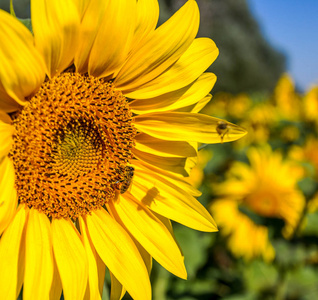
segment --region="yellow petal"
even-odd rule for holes
[[[174,112],[184,112],[199,113],[202,108],[211,100],[212,96],[213,95],[209,94],[207,96],[200,100],[196,103],[192,105],[187,106],[174,110]]]
[[[23,298],[24,299],[36,300],[49,299],[50,290],[53,278],[54,267],[53,260],[52,243],[50,223],[49,219],[45,214],[41,213],[34,209],[30,209],[26,232],[26,259],[24,279]]]
[[[54,267],[52,284],[50,292],[50,300],[60,300],[62,292],[62,285],[58,269],[57,267],[55,258],[53,253],[54,260],[53,261],[53,265]]]
[[[111,287],[110,300],[121,300],[125,294],[126,290],[124,289],[122,285],[112,273],[110,271],[111,283]]]
[[[53,219],[51,225],[53,245],[53,249],[62,284],[64,296],[66,300],[77,299],[83,299],[88,279],[88,269],[87,256],[79,234],[77,230],[71,221],[63,219]]]
[[[151,289],[147,271],[142,259],[136,247],[126,231],[103,209],[100,209],[87,216],[87,223],[90,236],[96,250],[106,265],[128,292],[134,300],[144,300],[151,299]]]
[[[133,39],[136,17],[136,0],[118,0],[114,1],[107,1],[106,13],[105,13],[104,18],[101,23],[90,54],[88,71],[90,75],[97,77],[104,77],[116,72],[119,67],[121,67],[126,59],[131,48],[131,44]]]
[[[18,202],[16,190],[14,186],[15,180],[15,173],[13,164],[11,160],[6,156],[0,164],[0,236],[5,229],[10,223],[16,212]]]
[[[5,112],[0,110],[0,121],[5,123],[8,124],[12,124],[12,120],[10,116]]]
[[[170,233],[174,240],[176,244],[179,248],[180,252],[184,258],[184,256],[182,250],[174,234],[172,225],[170,220],[167,218],[161,215],[154,212],[152,212],[165,226]]]
[[[24,266],[24,252],[25,248],[24,243],[24,229],[27,216],[27,210],[21,204],[16,215],[1,237],[0,242],[0,271],[0,284],[1,298],[8,300],[16,300],[19,294],[22,285],[22,281],[19,277],[23,278]]]
[[[163,170],[161,170],[153,166],[143,162],[137,160],[133,160],[133,165],[136,169],[141,171],[152,172],[158,173],[158,176],[160,176],[166,179],[166,180],[179,187],[185,192],[195,197],[198,197],[202,195],[202,193],[191,185],[191,184],[184,180],[184,178]]]
[[[100,257],[96,251],[95,250],[96,254],[96,260],[98,272],[99,286],[99,292],[102,296],[103,292],[105,278],[106,266],[105,264]]]
[[[210,232],[217,231],[217,227],[212,217],[199,201],[195,199],[192,195],[186,192],[179,186],[175,184],[173,180],[163,176],[158,172],[154,172],[144,169],[145,170],[139,169],[137,165],[133,165],[136,166],[135,170],[134,181],[131,187],[130,193],[137,199],[147,206],[152,210],[157,213],[191,228],[202,231],[206,231]]]
[[[159,16],[159,4],[157,0],[138,0],[137,3],[137,14],[134,38],[133,43],[133,48],[138,47],[140,41],[144,38],[150,33],[154,31],[157,25],[158,20]]]
[[[169,69],[151,81],[133,90],[124,88],[122,90],[127,97],[132,98],[144,99],[152,97],[156,97],[163,94],[180,89],[188,85],[198,78],[212,63],[215,60],[219,53],[218,49],[213,41],[207,38],[199,38],[194,40],[192,44],[176,63],[172,65]],[[212,82],[212,87],[216,80],[215,75]]]
[[[133,197],[127,193],[118,201],[114,203],[109,202],[109,206],[116,220],[120,220],[127,229],[136,239],[149,253],[154,259],[170,272],[186,280],[187,275],[184,264],[183,258],[175,242],[170,233],[157,217],[154,216],[145,206],[133,199]]]
[[[180,174],[184,176],[189,176],[190,171],[193,166],[191,162],[186,158],[188,157],[172,157],[158,156],[151,153],[140,151],[134,148],[133,152],[134,156],[138,159],[152,165],[164,170],[175,173]],[[190,164],[187,163],[190,162]]]
[[[212,96],[210,93],[209,95],[205,97],[195,104],[194,108],[193,106],[190,112],[193,113],[199,113],[210,101],[212,97]]]
[[[99,0],[90,1],[84,0],[73,0],[73,1],[75,4],[79,13],[80,19],[83,23],[83,18],[84,18],[86,13],[87,13],[90,3],[94,2],[98,2]],[[97,13],[98,13],[96,10],[95,15],[97,18]],[[98,6],[95,8],[99,8],[101,9],[103,7],[98,7]]]
[[[184,107],[195,104],[196,103],[210,92],[216,80],[216,76],[212,73],[204,73],[195,81],[189,85],[178,90],[168,93],[159,96],[154,98],[138,100],[135,100],[130,103],[130,107],[135,114],[139,114],[155,112],[175,110]]]
[[[153,113],[137,116],[135,118],[135,125],[138,130],[160,139],[176,141],[194,141],[202,143],[217,143],[233,141],[242,137],[247,133],[243,128],[223,120],[205,115],[201,114],[176,112],[167,112],[165,113]]]
[[[145,152],[160,156],[169,157],[188,157],[197,155],[197,150],[190,143],[182,141],[169,141],[158,139],[143,133],[137,135],[135,141],[136,139],[136,144],[135,149]]]
[[[87,287],[88,293],[87,299],[101,299],[101,296],[99,292],[99,287],[98,270],[97,263],[96,259],[97,255],[95,248],[93,246],[88,234],[87,230],[86,225],[81,217],[78,220],[79,222],[81,234],[82,242],[86,251],[87,256],[88,260],[88,283]]]
[[[2,88],[0,86],[0,94],[2,94],[4,89],[9,96],[1,100],[0,108],[4,107],[8,111],[12,111],[9,107],[14,107],[18,104],[23,105],[25,102],[25,98],[35,92],[42,83],[45,77],[44,64],[42,58],[35,48],[32,34],[24,25],[11,15],[1,10],[0,11],[0,38],[1,42],[0,51],[0,80]],[[10,98],[14,99],[17,102],[11,104]]]
[[[21,105],[15,101],[12,97],[9,96],[0,80],[0,111],[7,112],[7,113],[16,111],[20,109],[21,107]],[[21,104],[23,103],[20,100]]]
[[[79,44],[75,54],[74,63],[78,72],[83,73],[88,72],[88,66],[89,56],[96,36],[101,22],[105,14],[106,5],[104,0],[93,0],[87,2],[87,6],[83,15],[80,27],[80,33]],[[84,1],[80,1],[80,3],[76,6],[82,7]],[[84,8],[80,8],[79,8],[81,12]],[[104,44],[104,48],[106,47]]]
[[[46,65],[48,77],[51,77],[61,72],[68,67],[74,58],[74,54],[78,44],[79,36],[79,32],[80,18],[78,10],[72,0],[55,1],[33,0],[31,4],[32,27],[34,32],[35,45],[42,55]]]
[[[150,276],[152,268],[152,258],[151,256],[142,246],[136,239],[132,237],[132,238],[134,241],[143,260],[148,272],[149,277]]]
[[[165,23],[155,30],[153,34],[149,34],[139,45],[135,52],[131,53],[127,61],[118,74],[114,82],[115,86],[123,90],[129,90],[134,89],[146,83],[155,78],[176,62],[191,44],[197,33],[199,22],[199,12],[198,7],[195,1],[190,0],[182,7]]]
[[[14,126],[13,126],[2,121],[0,115],[0,162],[2,158],[8,154],[11,148],[12,142],[12,136],[15,130],[14,131]]]

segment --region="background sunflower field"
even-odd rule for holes
[[[213,99],[203,112],[239,125],[247,130],[248,134],[236,142],[212,145],[201,145],[197,164],[188,180],[203,193],[199,200],[211,213],[219,227],[219,233],[199,232],[173,223],[176,238],[184,254],[188,277],[187,281],[177,278],[154,262],[151,278],[154,300],[207,300],[214,299],[241,300],[274,299],[307,300],[318,299],[318,110],[318,86],[313,85],[306,90],[299,89],[290,75],[286,73],[287,58],[285,54],[271,46],[264,37],[256,20],[252,15],[247,0],[197,0],[201,13],[201,23],[199,35],[211,37],[220,49],[220,55],[210,70],[218,76],[218,80],[212,92]],[[164,21],[186,1],[182,0],[160,0],[161,14],[160,23]],[[14,0],[17,17],[29,18],[28,1]],[[9,10],[9,1],[0,0],[0,8]],[[109,292],[105,283],[104,299],[108,299]],[[224,133],[231,136],[231,127]],[[129,295],[125,295],[124,299],[129,299]]]

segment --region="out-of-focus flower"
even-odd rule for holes
[[[246,117],[239,124],[248,131],[248,135],[247,135],[242,139],[236,143],[240,146],[244,146],[252,144],[261,145],[267,143],[270,137],[271,129],[276,123],[278,119],[277,113],[275,109],[270,103],[266,102],[262,102],[260,103],[254,104],[246,114]]]
[[[275,103],[282,118],[294,121],[299,119],[301,110],[301,105],[300,96],[296,93],[294,83],[292,79],[289,74],[284,74],[279,80],[275,89],[273,98]]]
[[[265,218],[278,218],[283,220],[285,224],[282,233],[285,238],[289,238],[293,234],[303,210],[305,201],[301,191],[297,189],[297,183],[303,175],[302,168],[292,161],[284,160],[282,156],[279,152],[273,152],[268,145],[261,148],[250,148],[247,154],[249,159],[250,165],[240,162],[235,162],[226,175],[226,180],[222,183],[213,185],[214,191],[216,197],[215,201],[211,204],[211,211],[216,221],[220,228],[220,232],[229,236],[229,247],[233,253],[248,259],[252,257],[261,256],[265,259],[273,258],[273,253],[269,244],[267,232],[263,225],[255,223],[249,217],[249,211],[253,214]],[[253,242],[255,233],[258,241]],[[230,209],[231,214],[225,212]],[[244,232],[244,238],[241,236]],[[249,251],[245,250],[250,247]]]
[[[252,104],[251,100],[247,94],[242,93],[235,96],[233,96],[227,104],[227,116],[231,118],[238,119],[244,119],[247,115]]]
[[[224,92],[218,92],[213,98],[213,99],[203,110],[204,113],[211,115],[215,115],[221,118],[223,118],[226,116],[233,119],[243,119],[248,113],[248,111],[252,104],[252,102],[248,95],[243,93],[242,94],[234,95]]]
[[[313,136],[309,136],[306,140],[304,145],[303,146],[299,146],[297,145],[292,147],[289,152],[289,155],[291,158],[300,162],[306,162],[310,163],[313,167],[315,172],[314,177],[315,175],[317,179],[318,177],[318,150],[317,152],[318,146],[318,139]],[[307,174],[310,176],[313,174]]]
[[[304,116],[305,120],[310,121],[316,123],[317,126],[318,122],[318,87],[316,86],[314,86],[308,91],[304,97],[303,104]]]
[[[211,211],[220,229],[220,233],[225,236],[227,236],[227,241],[228,247],[236,257],[242,257],[247,261],[261,256],[265,261],[269,262],[273,260],[275,256],[275,251],[268,238],[268,228],[262,225],[258,225],[245,214],[241,212],[239,207],[241,202],[241,200],[230,197],[217,199],[211,206]]]
[[[204,168],[208,162],[212,159],[213,155],[212,151],[204,148],[199,151],[198,152],[197,163],[193,168],[191,171],[190,176],[185,178],[186,181],[196,188],[200,187],[204,178]]]

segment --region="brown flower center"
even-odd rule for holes
[[[121,183],[125,181],[127,168],[132,156],[131,151],[134,146],[136,131],[132,123],[133,119],[127,100],[120,91],[116,91],[111,83],[86,75],[75,73],[63,73],[45,82],[31,100],[14,119],[16,131],[14,142],[10,155],[14,163],[16,174],[16,185],[19,201],[44,213],[50,218],[70,218],[74,220],[79,216],[87,214],[91,211],[101,208],[106,202],[114,199],[117,190],[121,191]]]

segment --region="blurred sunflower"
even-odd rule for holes
[[[135,299],[151,299],[151,289],[149,279],[152,257],[170,272],[182,278],[186,278],[183,256],[173,236],[170,219],[202,231],[217,231],[215,221],[194,197],[201,194],[183,179],[193,166],[198,142],[210,143],[235,140],[246,132],[231,123],[231,134],[223,135],[218,126],[227,122],[197,113],[212,98],[209,94],[217,78],[213,73],[203,73],[219,54],[214,42],[207,38],[195,38],[199,24],[199,10],[195,1],[190,0],[164,24],[157,28],[159,9],[157,0],[93,1],[53,1],[33,0],[31,6],[33,36],[16,18],[0,10],[0,100],[1,163],[0,182],[0,290],[2,299],[15,299],[23,286],[23,299],[59,299],[62,291],[65,299],[100,299],[106,266],[111,274],[111,299],[120,299],[126,291]]]
[[[214,186],[214,191],[216,195],[216,199],[211,205],[211,211],[218,225],[222,228],[221,233],[229,237],[229,248],[235,255],[250,259],[259,256],[261,256],[268,261],[274,258],[274,250],[270,243],[268,235],[268,228],[262,224],[261,217],[282,219],[285,225],[282,231],[284,237],[289,238],[295,230],[304,207],[304,198],[301,192],[296,187],[297,181],[302,177],[303,173],[301,169],[291,161],[283,160],[282,155],[278,152],[273,152],[268,146],[261,148],[250,148],[247,154],[249,159],[250,165],[240,162],[235,162],[227,173],[227,178],[224,182]]]
[[[213,153],[210,149],[206,149],[204,148],[199,151],[198,150],[197,163],[191,171],[190,176],[185,178],[186,181],[196,188],[200,187],[204,179],[204,169],[208,162],[212,159],[213,155]]]
[[[259,145],[266,144],[270,137],[271,132],[271,128],[273,128],[277,122],[278,118],[277,113],[273,105],[266,101],[267,102],[254,103],[246,113],[246,117],[241,119],[240,125],[247,129],[249,133],[245,138],[235,143],[241,147],[245,147],[252,144],[257,144]]]
[[[288,120],[295,121],[299,120],[301,109],[302,103],[300,100],[300,96],[296,93],[295,88],[294,82],[289,74],[286,73],[282,75],[277,84],[274,91],[274,102],[278,108],[278,112],[281,116],[281,118]]]
[[[296,145],[290,148],[289,155],[292,159],[299,161],[301,163],[309,163],[312,167],[313,168],[308,168],[306,169],[308,174],[306,175],[311,176],[318,178],[318,155],[317,151],[318,143],[318,139],[313,135],[308,135],[306,138],[304,145],[300,146]]]
[[[305,120],[316,123],[316,127],[318,123],[318,97],[318,86],[314,86],[309,90],[308,91],[304,97],[303,101],[304,105],[303,104],[304,114]]]

